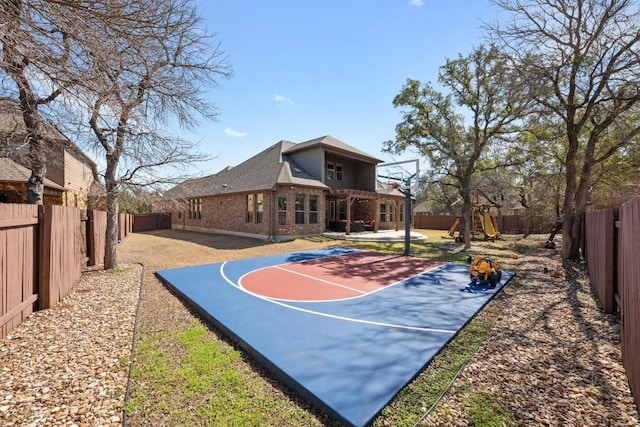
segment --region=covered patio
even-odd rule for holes
[[[332,232],[344,232],[345,235],[349,235],[353,232],[378,232],[381,220],[378,201],[392,201],[394,211],[394,226],[395,232],[403,228],[404,220],[400,218],[401,207],[407,197],[395,188],[386,189],[382,192],[377,192],[352,189],[343,189],[331,190],[327,197],[327,224]],[[341,210],[341,201],[344,201],[344,214]]]

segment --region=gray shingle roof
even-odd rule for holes
[[[289,154],[319,146],[329,151],[336,152],[346,156],[372,163],[377,163],[381,161],[364,152],[330,136],[325,136],[297,144],[283,140],[273,145],[238,165],[234,167],[227,167],[215,174],[205,177],[188,180],[167,191],[164,197],[171,198],[185,198],[200,197],[230,193],[236,193],[274,189],[278,185],[293,185],[329,189],[329,187],[309,174],[292,159]]]
[[[295,144],[284,140],[271,146],[235,167],[228,167],[213,175],[185,181],[165,193],[165,197],[176,198],[198,197],[223,194],[264,190],[271,190],[277,185],[301,185],[329,189],[326,185],[319,181],[314,179],[307,173],[297,166],[291,167],[292,162],[282,153]]]
[[[0,182],[6,182],[25,183],[30,179],[31,171],[28,169],[10,159],[5,157],[0,157]],[[61,186],[46,178],[45,177],[44,183],[45,187],[61,190],[65,188]]]

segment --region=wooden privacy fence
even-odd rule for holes
[[[3,337],[18,325],[32,313],[34,305],[38,298],[36,277],[38,226],[38,206],[32,205],[22,205],[0,204],[0,336]]]
[[[640,256],[640,199],[635,199],[625,204],[618,210],[609,209],[587,213],[585,217],[584,240],[585,258],[589,274],[592,290],[606,312],[611,313],[619,311],[621,326],[622,359],[636,405],[640,408],[640,360],[636,357],[640,350]]]
[[[82,269],[88,266],[100,265],[104,263],[106,224],[106,213],[99,211],[83,211],[72,207],[11,204],[0,204],[0,338],[5,336],[35,310],[40,309],[52,308],[61,300],[79,283]],[[126,236],[130,231],[132,220],[131,214],[120,217],[119,235]]]
[[[171,213],[152,213],[150,214],[140,214],[134,215],[133,220],[133,226],[132,231],[135,232],[149,231],[161,229],[171,229]]]
[[[504,215],[496,217],[499,231],[504,234],[509,234],[550,233],[552,228],[550,224],[541,217],[528,217],[516,215]],[[414,228],[422,229],[441,230],[448,230],[454,223],[456,216],[448,215],[431,215],[418,213],[413,216],[413,224]]]

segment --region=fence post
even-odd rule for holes
[[[55,303],[52,298],[51,279],[51,267],[52,223],[51,208],[47,206],[38,206],[39,230],[39,276],[38,280],[39,286],[39,309],[44,309],[51,308]]]

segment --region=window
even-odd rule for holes
[[[309,198],[309,224],[317,224],[318,222],[318,196],[316,195],[310,195]]]
[[[263,193],[258,193],[256,194],[248,194],[246,197],[246,223],[263,223]]]
[[[327,164],[327,174],[326,179],[331,181],[335,180],[335,167],[334,163],[330,162],[328,163]]]
[[[249,223],[253,223],[254,221],[254,217],[255,203],[254,194],[249,194],[247,195],[246,196],[246,222]]]
[[[405,204],[403,201],[399,206],[399,221],[402,222],[403,222],[404,218],[404,210]]]
[[[380,206],[380,222],[386,222],[386,215],[387,207],[385,203],[381,203]]]
[[[346,200],[344,199],[340,199],[338,205],[338,219],[341,220],[346,220]]]
[[[201,199],[189,199],[189,219],[201,219]]]
[[[279,194],[278,197],[278,224],[281,225],[285,225],[287,222],[287,195],[285,194]]]
[[[305,214],[305,194],[295,194],[295,224],[304,224]]]
[[[258,193],[256,196],[256,223],[262,223],[263,221],[263,210],[264,206],[263,201],[263,193]]]
[[[397,208],[397,204],[395,203],[394,203],[390,206],[389,213],[389,222],[395,222],[395,213]]]
[[[343,179],[343,167],[341,164],[332,162],[328,162],[327,165],[327,170],[326,179],[328,180],[341,182]]]

